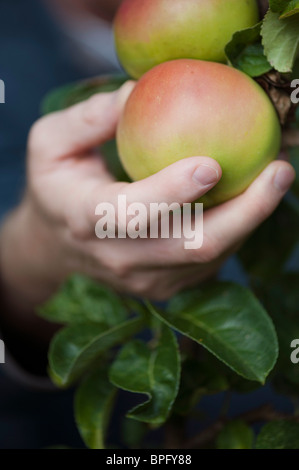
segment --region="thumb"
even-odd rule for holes
[[[65,110],[53,113],[40,119],[36,122],[31,131],[29,141],[29,146],[31,153],[36,154],[40,157],[55,159],[77,155],[87,151],[99,145],[112,138],[115,134],[116,128],[120,115],[128,97],[136,84],[132,81],[128,81],[118,90],[114,92],[104,93],[98,93],[85,101],[70,107]]]
[[[169,212],[169,206],[173,203],[177,203],[181,206],[185,203],[190,203],[198,199],[215,186],[221,178],[222,173],[221,168],[216,161],[208,157],[189,157],[181,160],[169,166],[157,173],[143,180],[131,183],[113,183],[105,186],[98,184],[96,188],[93,188],[90,208],[89,221],[89,225],[91,229],[95,226],[95,214],[94,210],[96,207],[96,214],[99,214],[106,203],[112,204],[118,210],[120,206],[125,209],[130,205],[135,203],[143,205],[146,209],[147,216],[142,221],[142,227],[145,228],[150,220],[150,203],[156,203],[160,204],[159,211],[161,216]],[[125,196],[126,208],[120,201],[119,196]],[[118,214],[118,221],[123,221],[126,214]]]
[[[127,186],[125,193],[129,203],[136,202],[141,202],[147,205],[153,202],[170,204],[174,202],[178,203],[182,206],[185,203],[191,203],[198,199],[206,193],[216,185],[222,176],[222,171],[220,166],[214,159],[207,157],[189,157],[181,160],[169,166],[157,173],[143,180],[132,183]]]

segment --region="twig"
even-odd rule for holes
[[[185,440],[185,418],[180,416],[174,416],[166,423],[165,430],[165,436],[164,449],[177,449],[181,448],[182,444]]]
[[[263,18],[269,8],[269,1],[267,0],[258,0],[260,15],[261,18]]]
[[[276,411],[271,405],[263,405],[263,406],[242,414],[232,419],[222,418],[203,431],[198,434],[185,442],[184,448],[189,449],[194,449],[203,447],[215,440],[215,439],[219,433],[223,428],[225,424],[233,420],[240,420],[244,421],[248,424],[251,424],[259,422],[266,422],[280,420],[286,420],[295,422],[299,422],[299,416],[295,415],[291,415],[284,413]]]
[[[282,140],[282,144],[283,148],[294,147],[295,147],[299,146],[299,129],[290,129],[288,130],[283,132]]]

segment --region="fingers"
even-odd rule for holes
[[[139,221],[140,230],[147,228],[149,221],[152,222],[159,217],[169,213],[169,206],[172,205],[173,210],[178,209],[185,203],[189,203],[195,201],[217,184],[222,175],[221,168],[215,160],[207,157],[193,157],[182,159],[159,172],[143,180],[129,184],[111,184],[106,186],[98,185],[92,196],[93,203],[89,206],[90,216],[90,226],[94,229],[95,219],[94,209],[97,208],[96,212],[98,216],[105,211],[105,205],[107,202],[111,204],[118,210],[117,217],[118,223],[124,229],[128,221],[127,215],[134,216],[136,211],[141,207],[142,214]],[[154,213],[152,206],[156,202],[156,212]],[[120,203],[120,196],[124,202]],[[130,205],[132,212],[128,211]]]
[[[204,222],[204,230],[207,239],[206,244],[204,240],[203,250],[207,248],[207,244],[211,245],[215,247],[215,256],[219,253],[225,252],[245,238],[270,216],[279,204],[281,200],[290,187],[295,177],[295,172],[293,168],[289,163],[281,161],[276,161],[271,163],[243,194],[234,199],[207,212]]]
[[[134,81],[127,81],[120,89],[115,92],[109,93],[100,93],[93,96],[86,101],[73,106],[65,110],[51,114],[39,120],[33,127],[30,134],[29,143],[30,150],[34,153],[38,154],[39,158],[44,157],[53,159],[67,157],[70,155],[76,155],[89,150],[101,144],[115,135],[117,123],[121,112],[127,99],[135,85]]]
[[[205,264],[212,264],[224,258],[229,254],[237,250],[241,242],[251,234],[263,221],[267,219],[276,208],[294,180],[295,172],[291,165],[282,161],[275,161],[269,165],[265,171],[255,180],[245,193],[228,202],[207,211],[204,215],[204,234],[202,247],[197,250],[185,250],[185,238],[123,240],[128,250],[123,255],[127,260],[127,253],[130,252],[130,263],[141,266],[165,267],[170,266]],[[115,263],[121,259],[119,240],[114,249]],[[110,244],[113,240],[103,240],[102,243]]]
[[[174,201],[180,205],[193,202],[202,196],[218,183],[222,175],[221,167],[216,161],[208,157],[191,157],[179,161],[171,165],[159,172],[141,181],[129,185],[126,190],[126,194],[129,202],[140,202],[148,206],[152,202],[172,204]]]

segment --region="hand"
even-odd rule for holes
[[[93,149],[114,136],[118,120],[126,100],[134,84],[128,81],[118,92],[97,95],[84,102],[63,111],[44,117],[35,124],[30,134],[28,148],[28,186],[24,200],[3,226],[1,241],[3,281],[12,303],[27,311],[53,294],[68,275],[74,272],[83,273],[120,291],[153,299],[167,299],[180,289],[196,284],[215,273],[226,258],[237,249],[244,239],[274,211],[294,179],[294,171],[288,162],[274,161],[267,168],[242,195],[222,205],[204,212],[204,240],[202,248],[195,250],[184,250],[184,239],[97,239],[95,235],[95,207],[102,202],[116,203],[118,194],[126,195],[128,204],[132,202],[151,202],[182,203],[194,201],[211,189],[221,179],[221,169],[216,161],[208,157],[196,156],[179,161],[160,172],[142,181],[131,183],[116,182],[107,170],[103,158]]]

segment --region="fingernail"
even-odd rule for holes
[[[284,193],[289,189],[293,182],[295,178],[295,173],[293,169],[289,168],[280,168],[277,172],[274,179],[274,186],[280,191]]]
[[[210,166],[206,165],[200,165],[195,171],[193,175],[193,180],[197,183],[201,184],[203,186],[208,186],[218,181],[219,177],[218,171],[214,168]]]

